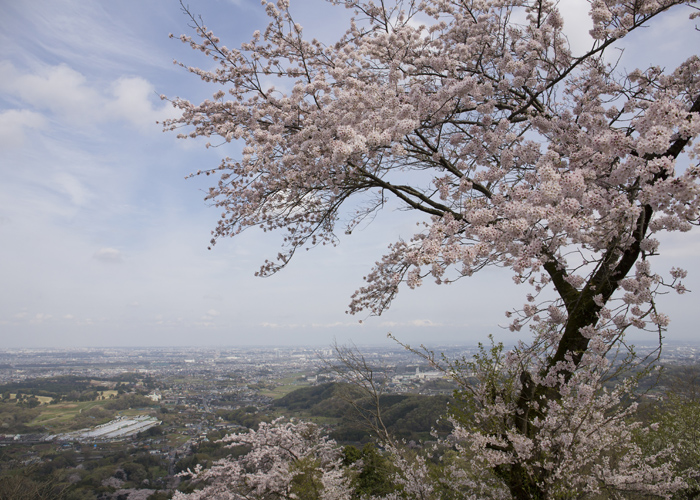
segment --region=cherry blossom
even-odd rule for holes
[[[515,385],[509,401],[493,400],[483,408],[492,416],[509,414],[513,427],[477,446],[491,471],[528,479],[507,485],[515,496],[544,490],[548,481],[560,481],[573,459],[561,450],[559,461],[538,463],[533,457],[569,447],[583,451],[586,442],[552,429],[569,426],[583,410],[590,425],[601,423],[623,394],[600,392],[600,366],[630,328],[649,329],[661,336],[670,319],[656,308],[655,295],[668,288],[683,294],[685,271],[673,269],[669,277],[651,270],[653,257],[663,251],[657,234],[666,231],[690,231],[700,220],[700,145],[694,141],[700,132],[700,58],[694,55],[675,68],[626,68],[624,59],[613,66],[606,57],[617,40],[654,22],[668,9],[687,9],[691,18],[697,15],[693,0],[591,0],[592,42],[586,52],[572,52],[556,2],[548,0],[393,1],[329,0],[356,13],[346,32],[332,45],[306,39],[286,0],[263,3],[271,23],[238,49],[229,49],[193,15],[194,34],[179,39],[212,59],[217,67],[206,70],[178,63],[215,89],[210,99],[196,105],[184,99],[171,100],[182,116],[165,122],[165,130],[178,130],[181,138],[206,137],[212,146],[240,140],[245,146],[239,159],[224,158],[218,166],[198,173],[217,177],[206,198],[222,213],[210,244],[252,228],[281,233],[282,252],[262,264],[259,275],[270,275],[287,265],[298,249],[338,243],[337,231],[348,233],[386,207],[389,197],[416,213],[418,233],[392,244],[350,300],[349,313],[382,314],[402,287],[417,288],[427,277],[446,285],[493,265],[512,270],[514,282],[532,287],[525,305],[507,312],[513,332],[529,326],[534,337],[512,354]],[[591,460],[592,482],[574,486],[590,493],[603,486],[623,490],[645,478],[648,493],[662,493],[661,481],[653,468],[639,476],[625,475],[641,468],[622,459],[597,473]],[[279,88],[262,83],[278,77]],[[634,448],[628,448],[630,460],[637,460]]]
[[[646,453],[637,443],[637,435],[653,432],[653,427],[645,427],[635,419],[636,403],[623,405],[622,401],[632,396],[633,380],[627,380],[611,389],[604,387],[612,364],[604,355],[606,348],[597,354],[592,350],[586,354],[571,378],[562,375],[573,367],[562,366],[548,372],[533,370],[537,375],[529,379],[521,364],[529,358],[536,363],[539,356],[515,351],[504,354],[500,344],[489,351],[484,349],[474,362],[468,364],[469,372],[480,381],[465,388],[465,408],[454,416],[456,445],[471,462],[463,468],[483,477],[481,484],[494,475],[501,480],[501,487],[517,498],[587,498],[601,495],[607,498],[617,498],[626,493],[633,493],[665,497],[684,488],[686,483],[674,473],[676,459],[672,445],[663,445],[654,453]],[[544,388],[556,391],[558,398],[549,397],[537,389]],[[523,394],[528,394],[527,402],[523,400]]]
[[[223,440],[233,446],[245,446],[249,448],[249,452],[236,460],[228,458],[216,462],[210,469],[189,471],[189,475],[203,482],[205,486],[191,494],[176,493],[173,499],[184,500],[212,499],[227,500],[278,498],[286,499],[301,498],[322,498],[326,500],[350,500],[349,481],[341,467],[341,452],[332,440],[328,439],[314,423],[286,421],[279,419],[269,424],[260,422],[258,430],[250,430],[246,433],[229,435]]]

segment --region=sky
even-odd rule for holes
[[[516,339],[502,328],[506,323],[505,311],[521,305],[528,288],[514,286],[509,271],[492,268],[450,286],[425,285],[417,290],[403,290],[387,313],[378,318],[345,314],[352,292],[363,284],[362,278],[397,237],[409,238],[416,223],[413,213],[389,211],[333,248],[319,248],[297,256],[287,269],[268,279],[253,277],[263,260],[277,255],[280,240],[268,234],[248,232],[206,250],[219,213],[205,202],[206,178],[185,179],[188,173],[216,166],[221,156],[237,156],[241,147],[204,149],[204,141],[180,141],[174,133],[164,133],[157,121],[176,116],[161,94],[200,102],[216,91],[173,63],[173,59],[199,66],[207,62],[168,34],[192,34],[178,1],[0,0],[0,303],[0,347],[327,345],[333,343],[386,344],[389,331],[408,344],[474,344],[492,333],[509,344]],[[672,266],[688,268],[687,288],[699,292],[660,299],[661,308],[673,318],[667,339],[690,342],[698,339],[695,316],[700,288],[700,238],[696,233],[666,237],[654,268],[661,273]],[[626,60],[641,66],[652,62],[670,66],[686,58],[700,43],[700,35],[684,13],[665,16],[658,26],[624,42]],[[188,6],[231,48],[249,40],[253,31],[267,26],[264,11],[257,0],[192,0]],[[330,41],[341,31],[347,12],[318,0],[292,0],[291,12],[309,35]],[[563,0],[572,46],[583,48],[588,42],[585,0]],[[640,345],[654,337],[641,335]]]

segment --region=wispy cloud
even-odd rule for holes
[[[148,2],[138,9],[126,2],[113,3],[95,2],[86,2],[79,0],[34,0],[30,2],[8,2],[3,4],[3,14],[0,18],[0,47],[6,47],[0,53],[16,52],[18,47],[22,48],[26,60],[30,62],[40,62],[48,59],[72,61],[84,68],[92,68],[97,73],[133,70],[134,66],[149,68],[161,66],[166,67],[169,59],[159,46],[144,38],[143,30],[153,29],[152,18],[148,19],[147,12],[165,17],[178,15],[177,9],[164,9],[164,3]]]

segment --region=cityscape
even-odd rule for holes
[[[441,429],[439,422],[457,385],[428,362],[429,357],[468,361],[480,350],[477,346],[436,346],[429,350],[412,352],[399,345],[395,347],[276,347],[183,348],[165,347],[143,348],[14,349],[0,350],[0,472],[6,474],[21,470],[53,471],[56,466],[76,491],[102,491],[100,498],[170,498],[174,490],[188,487],[180,473],[199,464],[205,465],[231,452],[218,440],[230,433],[242,432],[278,418],[301,418],[318,422],[339,442],[359,443],[372,441],[371,431],[358,422],[362,419],[347,406],[338,408],[336,388],[349,379],[337,360],[338,353],[352,353],[382,381],[382,391],[400,398],[402,418],[395,425],[413,444],[432,439],[431,434]],[[657,364],[672,367],[695,366],[700,362],[700,344],[665,344]],[[656,355],[656,346],[636,346],[637,356]],[[666,390],[662,383],[652,387],[645,397],[652,399]]]

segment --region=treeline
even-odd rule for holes
[[[104,408],[111,410],[123,410],[131,408],[142,408],[154,406],[158,404],[149,398],[139,394],[123,394],[118,397],[107,401],[104,405]]]
[[[88,390],[106,391],[113,385],[106,380],[93,378],[89,379],[82,377],[68,375],[64,376],[47,378],[37,378],[25,381],[12,382],[0,385],[0,393],[4,394],[8,392],[13,393],[19,392],[33,395],[54,397],[66,394],[72,391],[76,391],[80,392]],[[91,381],[105,382],[101,385],[95,385]]]
[[[26,395],[52,398],[53,402],[64,401],[92,401],[99,397],[100,393],[114,388],[122,392],[128,387],[128,383],[118,383],[115,388],[115,383],[104,379],[89,379],[73,376],[62,376],[49,378],[39,378],[26,381],[6,383],[0,386],[0,394],[4,400],[11,399],[11,393],[20,396]]]
[[[129,392],[135,391],[145,394],[157,387],[158,383],[150,376],[144,376],[140,374],[125,373],[109,378],[88,378],[70,375],[63,376],[31,379],[26,381],[12,382],[0,385],[0,399],[7,401],[11,399],[22,399],[27,396],[44,397],[52,398],[52,404],[61,401],[92,401],[105,397],[103,393],[110,390],[117,391],[118,395]]]

